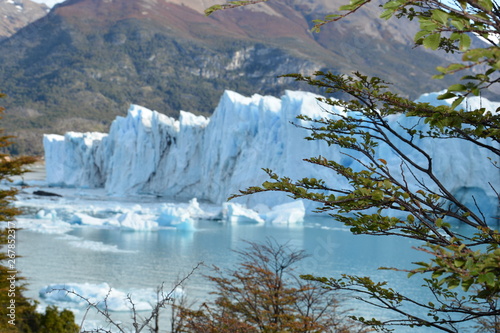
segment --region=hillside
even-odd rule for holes
[[[0,0],[0,40],[9,37],[22,28],[42,17],[46,15],[49,9],[46,5],[33,2],[29,0]]]
[[[202,9],[216,1],[186,0],[70,0],[54,7],[48,15],[1,42],[0,69],[1,90],[10,97],[1,102],[8,108],[4,122],[10,133],[21,137],[13,152],[41,154],[41,133],[63,133],[67,131],[105,131],[116,116],[125,114],[129,104],[134,103],[175,117],[182,110],[205,114],[211,113],[224,90],[229,89],[248,95],[256,93],[279,95],[286,89],[309,89],[277,76],[297,72],[308,74],[320,69],[348,73],[356,70],[365,74],[380,76],[394,83],[399,92],[414,98],[424,92],[440,90],[447,84],[441,81],[427,82],[437,66],[443,63],[443,58],[419,48],[411,49],[413,25],[403,21],[382,22],[371,20],[379,14],[376,6],[339,25],[331,25],[318,34],[312,34],[309,29],[312,20],[337,6],[339,2],[292,0],[271,3],[262,7],[221,12],[209,17],[202,15]]]

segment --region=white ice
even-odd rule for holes
[[[231,224],[247,223],[252,224],[264,224],[265,220],[255,211],[237,203],[230,203],[228,202],[223,204],[222,209],[223,219]]]
[[[85,308],[88,304],[85,299],[92,303],[96,303],[101,310],[106,307],[110,311],[117,312],[130,311],[131,305],[127,297],[129,294],[137,311],[148,311],[152,310],[151,304],[155,304],[157,299],[156,292],[154,289],[141,289],[126,291],[113,288],[107,283],[94,284],[90,283],[61,283],[59,284],[51,284],[42,288],[39,292],[39,297],[49,304],[63,304],[69,308],[76,307]],[[174,292],[178,294],[183,292],[180,288]]]
[[[99,252],[127,253],[133,253],[134,251],[123,250],[118,248],[116,245],[111,245],[102,243],[102,242],[86,240],[80,237],[69,235],[63,235],[58,238],[65,240],[72,246],[76,248]]]
[[[279,205],[272,207],[271,211],[270,211],[263,215],[264,219],[271,224],[294,224],[298,223],[303,222],[306,214],[306,211],[304,203],[302,200],[297,200],[292,202]]]
[[[195,224],[195,220],[203,218],[211,219],[212,215],[206,213],[201,209],[199,204],[196,198],[193,198],[189,203],[187,207],[183,207],[186,205],[176,204],[163,204],[160,208],[160,212],[159,216],[156,220],[160,226],[165,226],[174,227],[180,230],[192,231],[196,230]]]

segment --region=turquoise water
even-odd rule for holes
[[[18,267],[29,280],[28,296],[39,298],[39,289],[53,283],[108,283],[110,287],[128,292],[129,290],[155,288],[164,282],[167,290],[188,273],[200,262],[204,263],[187,282],[185,289],[188,299],[199,302],[208,298],[212,287],[202,275],[210,273],[210,266],[215,265],[221,268],[235,267],[238,255],[232,251],[246,248],[245,241],[262,242],[269,238],[281,243],[287,243],[293,248],[305,250],[309,255],[297,268],[297,272],[325,276],[338,276],[343,273],[371,276],[378,281],[388,281],[391,287],[417,298],[423,298],[423,289],[418,279],[406,279],[406,273],[382,270],[377,270],[380,266],[404,268],[411,268],[410,262],[422,259],[422,254],[411,248],[419,244],[414,241],[395,237],[354,236],[348,230],[325,218],[309,218],[305,223],[287,226],[262,226],[243,224],[229,225],[214,221],[198,221],[194,232],[166,229],[155,231],[128,231],[91,227],[76,227],[65,234],[46,234],[24,230],[19,235],[19,251],[23,257],[19,261]],[[362,304],[354,306],[353,314],[366,316],[387,315]],[[116,313],[126,321],[129,314]],[[76,308],[77,316],[81,316],[84,310]],[[104,249],[91,248],[99,243]],[[417,332],[433,332],[428,330],[417,330]]]

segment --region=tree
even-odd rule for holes
[[[0,254],[0,318],[0,332],[20,332],[61,333],[78,332],[78,327],[74,322],[74,314],[66,310],[60,312],[55,308],[48,307],[45,314],[36,313],[36,303],[27,298],[23,294],[25,287],[22,283],[25,279],[19,275],[16,264],[18,257],[16,247],[18,229],[16,225],[15,216],[21,212],[11,205],[18,191],[14,188],[1,187],[0,192],[0,221],[2,225],[0,229],[0,246],[3,250]],[[26,166],[37,161],[32,157],[13,157],[4,153],[0,153],[0,183],[7,183],[11,181],[11,177],[23,174],[27,171]],[[12,137],[0,135],[0,149],[3,150],[10,145]],[[0,106],[0,114],[5,110]],[[0,93],[0,98],[6,96]]]
[[[359,332],[368,332],[367,328],[354,322],[345,316],[340,298],[329,289],[321,288],[317,283],[301,281],[294,271],[296,264],[306,257],[303,251],[292,250],[288,245],[282,245],[270,240],[263,244],[249,243],[248,250],[238,251],[240,262],[237,268],[226,272],[215,267],[215,275],[208,276],[209,280],[215,284],[215,301],[203,303],[197,311],[180,306],[178,313],[180,325],[175,332],[225,333],[242,332],[254,333],[261,332],[271,333],[276,332],[333,332],[340,333]]]
[[[285,332],[308,333],[366,333],[372,331],[368,326],[350,319],[342,295],[329,288],[324,288],[319,282],[302,280],[294,271],[298,263],[306,257],[304,251],[294,250],[287,245],[281,245],[269,239],[265,244],[249,243],[249,249],[242,251],[235,251],[241,256],[237,268],[224,271],[214,266],[215,274],[206,277],[215,284],[215,301],[204,301],[199,308],[193,310],[194,303],[189,304],[185,296],[176,292],[199,267],[200,263],[168,292],[164,291],[163,285],[157,289],[157,299],[149,313],[141,315],[136,308],[132,295],[127,296],[132,319],[131,325],[115,320],[108,307],[108,296],[97,302],[66,288],[55,289],[51,291],[68,293],[77,297],[87,303],[87,311],[93,309],[102,316],[113,330],[102,327],[84,332],[109,333],[113,331],[122,332],[160,332],[161,309],[170,309],[170,333],[273,333]],[[71,332],[60,329],[64,326],[61,320],[56,321],[52,314],[58,309],[48,308],[46,316],[42,318],[42,328],[49,327],[48,333]],[[68,314],[64,310],[59,316],[66,319]]]
[[[320,72],[311,77],[298,74],[285,75],[324,89],[326,95],[340,91],[349,96],[342,101],[326,97],[318,100],[330,106],[322,119],[299,118],[309,124],[304,126],[310,130],[309,140],[320,140],[340,148],[351,163],[344,164],[318,156],[305,160],[346,178],[349,188],[339,188],[329,179],[308,178],[293,180],[266,170],[270,179],[261,186],[249,188],[238,195],[247,195],[265,191],[282,191],[297,199],[308,199],[318,204],[317,211],[330,214],[334,219],[350,227],[354,234],[396,235],[422,241],[418,249],[430,255],[429,261],[416,263],[416,267],[408,272],[410,276],[418,274],[434,297],[426,302],[419,302],[388,287],[385,282],[374,282],[368,277],[345,275],[339,279],[324,277],[305,276],[305,280],[320,281],[325,288],[354,291],[362,301],[398,314],[394,319],[381,320],[356,318],[381,330],[390,330],[393,325],[424,326],[447,332],[464,332],[468,328],[478,331],[499,332],[500,255],[497,213],[483,212],[478,204],[485,198],[469,196],[470,200],[459,198],[437,174],[431,153],[420,146],[418,140],[461,140],[488,152],[490,158],[476,163],[492,163],[498,168],[500,133],[499,110],[487,110],[481,106],[472,110],[464,105],[465,98],[491,89],[500,79],[500,49],[495,38],[500,35],[500,7],[495,0],[422,1],[390,0],[382,2],[384,20],[394,17],[418,21],[421,29],[415,36],[415,43],[431,49],[462,54],[462,62],[439,68],[435,79],[459,72],[465,73],[459,83],[449,86],[439,99],[453,99],[451,106],[438,106],[410,101],[390,92],[390,84],[378,78],[370,78],[356,72],[351,76]],[[352,0],[336,13],[314,22],[313,31],[354,14],[371,0]],[[232,1],[207,9],[207,15],[216,10],[256,4],[267,0]],[[390,162],[376,152],[380,146],[397,155],[398,163]],[[389,121],[396,116],[404,117],[410,125]],[[475,35],[481,37],[485,44],[471,47]],[[498,184],[489,184],[498,197]],[[407,303],[419,309],[414,311],[407,308]]]

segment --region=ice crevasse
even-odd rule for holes
[[[347,165],[353,161],[333,146],[328,147],[324,142],[304,140],[309,131],[289,123],[302,124],[296,118],[300,113],[313,118],[326,117],[324,109],[333,108],[319,102],[313,93],[288,91],[280,98],[256,95],[247,97],[226,90],[212,116],[208,118],[181,111],[177,120],[136,105],[131,106],[126,117],[119,117],[112,123],[109,133],[80,133],[70,132],[63,136],[48,134],[44,136],[45,159],[48,183],[52,185],[95,188],[103,187],[109,195],[120,196],[135,194],[151,194],[182,199],[198,198],[220,204],[233,194],[250,186],[259,185],[268,179],[262,168],[269,168],[281,175],[296,179],[307,177],[321,178],[340,188],[348,188],[348,184],[343,178],[326,169],[304,162],[303,159],[319,155]],[[455,195],[468,204],[478,204],[488,215],[497,215],[498,205],[497,195],[489,184],[500,184],[500,171],[488,159],[498,160],[486,150],[458,139],[443,140],[419,139],[418,144],[432,156],[436,175]],[[263,204],[270,207],[292,201],[285,194],[271,192],[238,198],[237,202],[251,208]],[[382,145],[378,149],[377,154],[392,166],[399,167],[401,161],[391,149]],[[402,132],[400,125],[410,127],[417,123],[417,119],[394,115],[389,121]],[[422,95],[420,100],[435,104],[448,102],[436,100],[438,93]],[[494,111],[500,104],[482,99],[481,106]],[[480,103],[477,99],[469,99],[467,103],[470,108]],[[414,154],[413,158],[424,163],[422,157]]]

